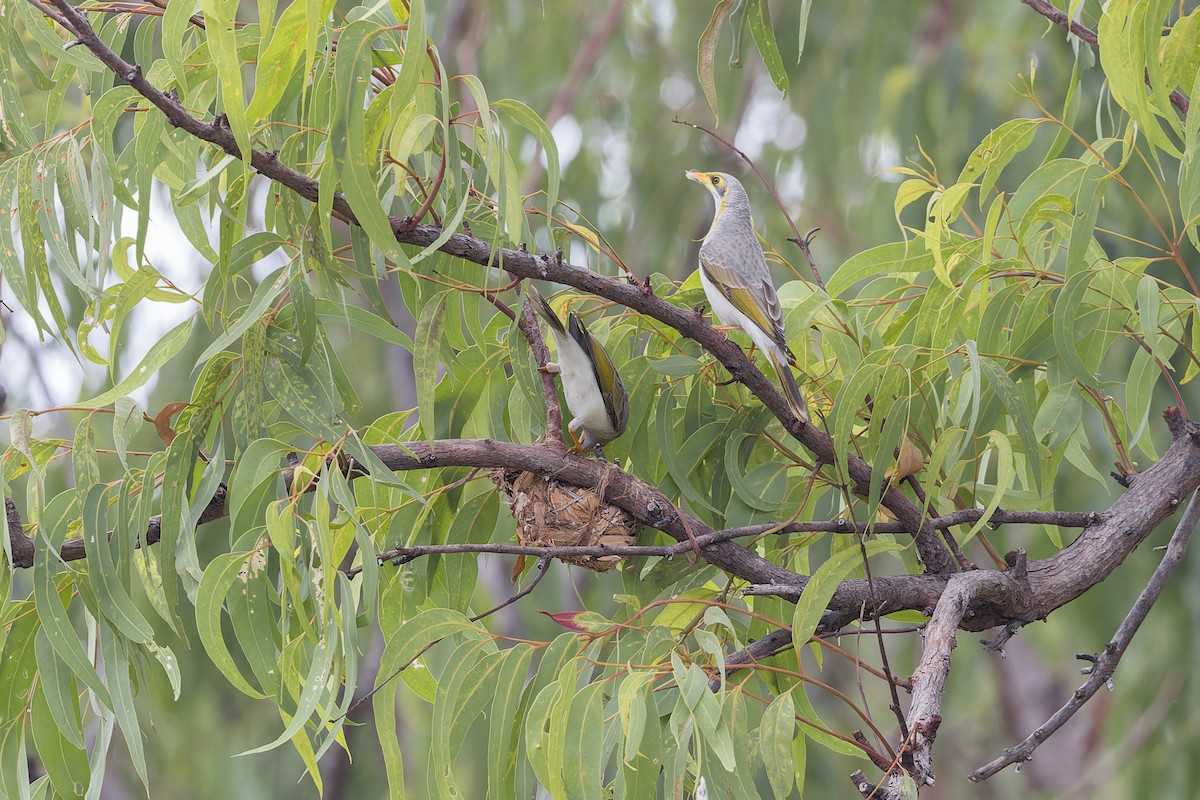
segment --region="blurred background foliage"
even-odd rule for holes
[[[1124,122],[1089,51],[1018,2],[848,2],[813,4],[798,65],[799,3],[770,4],[790,92],[782,97],[747,40],[742,69],[729,69],[732,38],[727,25],[718,43],[715,73],[720,130],[759,164],[802,230],[819,226],[813,254],[826,280],[850,256],[899,237],[894,200],[903,177],[889,168],[933,169],[948,186],[987,133],[1011,118],[1063,112],[1073,69],[1080,70],[1073,127],[1087,141],[1124,135]],[[712,10],[708,4],[673,0],[579,3],[568,0],[448,0],[429,9],[428,30],[451,74],[477,74],[491,97],[517,97],[546,119],[557,143],[562,166],[561,200],[598,232],[634,274],[686,278],[711,215],[710,200],[683,179],[684,169],[726,170],[742,176],[754,203],[759,231],[784,259],[778,277],[808,275],[784,219],[736,157],[684,121],[714,125],[696,76],[696,51]],[[1006,660],[983,652],[969,635],[960,636],[935,753],[939,782],[921,794],[928,798],[1192,797],[1200,776],[1193,752],[1200,737],[1200,697],[1192,666],[1200,652],[1195,558],[1190,559],[1135,641],[1116,676],[1116,692],[1093,703],[1018,773],[1010,770],[977,787],[960,778],[1046,718],[1081,680],[1073,653],[1097,651],[1107,640],[1159,558],[1143,547],[1105,584],[1010,642]],[[183,691],[176,701],[161,671],[138,672],[139,704],[153,795],[165,797],[286,797],[313,792],[298,754],[286,747],[236,759],[230,756],[274,739],[281,727],[277,716],[235,691],[211,665],[186,614],[182,639],[160,632],[179,660]],[[50,408],[90,396],[104,383],[104,369],[94,369],[80,386],[73,356],[1,306],[7,337],[0,355],[0,386],[6,407]],[[350,369],[362,407],[356,425],[416,405],[410,355],[378,340],[332,334],[333,353]],[[499,614],[496,628],[510,636],[549,641],[562,630],[537,612],[611,607],[631,573],[598,576],[557,566],[535,595]],[[1134,158],[1124,173],[1149,213],[1129,193],[1107,193],[1100,223],[1121,235],[1097,234],[1109,258],[1146,254],[1129,240],[1156,241],[1152,218],[1163,219],[1171,202],[1153,187],[1177,183],[1177,162]],[[377,743],[368,726],[347,728],[354,764],[333,748],[321,761],[325,797],[382,797],[388,794]],[[423,759],[433,746],[429,706],[410,692],[399,692],[399,731],[412,797],[432,796]],[[198,255],[185,253],[161,203],[146,246],[149,261],[181,286],[202,286],[210,268]],[[850,796],[847,775],[860,761],[810,747],[805,797]],[[138,398],[150,410],[176,398],[205,342],[193,341]],[[486,727],[470,733],[454,769],[465,797],[482,797],[485,784]],[[1118,492],[1073,475],[1055,484],[1054,507],[1069,510],[1103,509]],[[114,737],[102,798],[133,797],[143,792],[119,735]],[[488,608],[510,594],[508,559],[482,559],[475,608]],[[1001,551],[1025,545],[1038,558],[1054,549],[1041,531],[1008,527],[991,539]],[[196,540],[202,564],[229,550],[228,520],[206,526]],[[834,730],[849,731],[862,723],[843,706],[816,692],[817,711]],[[36,76],[18,69],[17,91],[35,126],[44,103]],[[517,155],[526,191],[545,184],[531,136]],[[852,667],[827,657],[822,678],[853,696],[859,691]],[[1016,157],[1010,175],[1034,170],[1054,134],[1042,129],[1035,145]],[[892,669],[907,675],[918,651],[914,636],[892,639]],[[72,417],[53,415],[38,419],[38,437],[72,439]],[[577,242],[567,256],[614,275],[615,265]],[[363,654],[360,685],[370,685],[381,649],[378,633]],[[1102,473],[1115,456],[1098,431],[1088,456]],[[873,664],[878,658],[874,643],[846,635],[840,644]],[[1161,388],[1152,405],[1151,434],[1161,447],[1166,438],[1155,414],[1173,399]],[[889,699],[871,683],[863,688],[882,728]],[[70,484],[71,469],[47,472],[48,496]],[[440,644],[427,657],[434,674],[453,657],[452,647]],[[406,311],[394,283],[381,288],[397,320]],[[23,31],[5,24],[6,43],[33,50]],[[162,334],[165,322],[136,320],[141,336]],[[923,201],[903,211],[903,222],[921,227]],[[1082,20],[1095,29],[1099,3],[1082,3]],[[1115,348],[1106,369],[1119,369],[1131,354]],[[28,575],[16,575],[13,596],[28,594]],[[1181,276],[1165,269],[1155,276],[1187,288]],[[255,20],[255,4],[242,3],[237,18]],[[65,105],[59,128],[81,123]],[[818,542],[809,557],[818,565],[829,549]],[[159,446],[149,429],[140,440],[148,451]],[[369,723],[369,702],[351,719]],[[124,375],[137,359],[125,357],[118,372]],[[1193,384],[1184,397],[1200,409]],[[501,510],[497,530],[511,523]]]

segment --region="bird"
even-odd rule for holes
[[[568,314],[566,326],[535,287],[528,285],[526,291],[533,308],[549,325],[556,344],[558,362],[546,363],[545,371],[559,374],[568,407],[574,418],[566,426],[574,439],[581,428],[583,437],[577,441],[576,452],[592,449],[599,458],[604,458],[602,446],[619,437],[628,425],[629,401],[626,389],[607,351],[590,333],[578,315],[573,311]]]
[[[779,378],[784,395],[793,414],[803,423],[809,422],[806,403],[789,367],[796,364],[795,356],[788,347],[779,299],[760,243],[754,228],[748,196],[741,183],[734,177],[725,173],[688,170],[685,177],[706,187],[716,202],[716,213],[699,250],[700,280],[713,313],[723,324],[741,328],[758,348],[767,355]]]

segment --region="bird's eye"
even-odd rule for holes
[[[722,179],[718,176],[711,176],[711,182],[713,186],[718,187],[722,184]]]

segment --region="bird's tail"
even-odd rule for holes
[[[524,290],[534,309],[551,327],[557,334],[565,334],[566,330],[561,320],[546,300],[532,284],[527,282],[524,286]]]
[[[777,374],[786,400],[794,415],[802,422],[807,424],[809,419],[806,402],[795,380],[785,357],[774,352],[767,353]]]

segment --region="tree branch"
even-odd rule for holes
[[[985,780],[1011,764],[1018,764],[1030,759],[1034,750],[1068,721],[1101,687],[1108,684],[1131,641],[1182,560],[1200,517],[1200,491],[1193,495],[1168,544],[1166,553],[1113,637],[1098,656],[1085,658],[1094,662],[1088,679],[1054,715],[1019,744],[1006,750],[1002,756],[971,773],[967,779],[974,782]]]
[[[1028,609],[1034,604],[1025,569],[1025,554],[1022,549],[1006,558],[1009,569],[1005,572],[979,570],[951,576],[924,632],[924,651],[911,679],[912,698],[907,719],[912,735],[902,761],[918,785],[932,785],[934,781],[932,770],[932,748],[941,721],[940,706],[950,666],[950,655],[956,644],[956,632],[972,607],[981,602],[1021,605]],[[902,776],[889,776],[890,782]]]
[[[11,499],[5,497],[5,504],[9,538],[13,555],[13,568],[27,568],[33,567],[35,546],[33,538],[25,534],[16,506]],[[204,524],[225,516],[227,512],[225,505],[227,494],[227,487],[222,482],[199,517],[198,524]],[[88,557],[83,538],[71,538],[65,540],[59,551],[59,557],[64,562],[84,559]],[[140,548],[158,543],[161,538],[161,515],[150,517],[145,534],[138,541],[135,546]],[[111,538],[112,532],[107,534]]]

